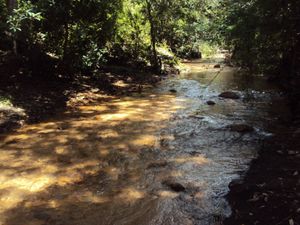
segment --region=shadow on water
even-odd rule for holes
[[[0,224],[11,225],[25,224],[30,225],[46,224],[77,225],[111,225],[126,224],[131,225],[216,224],[231,212],[224,198],[227,192],[229,182],[247,170],[249,162],[255,157],[261,141],[268,133],[265,125],[272,123],[276,116],[269,118],[273,98],[281,99],[276,90],[259,77],[251,78],[239,75],[234,68],[225,67],[215,81],[210,86],[206,86],[220,69],[214,68],[214,62],[198,62],[186,64],[190,71],[177,78],[163,81],[158,88],[140,96],[119,98],[111,98],[107,102],[79,107],[77,111],[66,112],[47,122],[26,126],[15,133],[3,137],[0,149],[1,170],[0,179]],[[243,134],[228,131],[225,127],[234,123],[247,123],[254,127],[255,133]],[[219,93],[227,89],[239,91],[243,98],[239,100],[225,100],[218,97]],[[215,106],[205,105],[208,99],[217,102]],[[178,90],[176,94],[169,94],[170,88]],[[175,190],[176,185],[182,185],[181,191]]]

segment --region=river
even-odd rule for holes
[[[225,216],[229,216],[231,211],[225,199],[230,181],[243,175],[248,168],[251,160],[255,158],[264,138],[273,134],[269,124],[275,123],[283,107],[275,101],[281,97],[278,89],[266,81],[262,76],[246,75],[235,68],[224,65],[223,54],[212,59],[193,61],[185,64],[187,71],[178,76],[163,80],[158,86],[143,93],[120,98],[108,96],[105,100],[97,104],[82,106],[76,110],[65,112],[48,121],[32,125],[27,125],[16,132],[2,137],[0,148],[1,171],[0,176],[0,225],[45,225],[199,225],[219,225]],[[227,126],[234,124],[247,124],[254,128],[254,132],[244,133],[230,131]],[[234,90],[241,95],[241,99],[223,99],[218,97],[221,92]],[[209,106],[206,101],[215,101],[215,105]],[[220,64],[222,68],[214,68],[215,64]]]

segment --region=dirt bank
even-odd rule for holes
[[[283,123],[276,133],[265,141],[258,158],[254,160],[244,179],[234,181],[229,185],[230,191],[228,198],[233,211],[233,215],[224,222],[225,225],[286,225],[293,225],[300,224],[300,162],[300,119],[299,114],[292,113],[297,117],[295,117],[290,121]]]
[[[71,77],[60,76],[59,74],[49,74],[43,73],[38,75],[32,75],[26,69],[21,61],[13,58],[6,61],[2,60],[0,64],[0,133],[4,133],[18,128],[27,123],[36,123],[52,117],[56,114],[79,105],[84,105],[105,100],[109,96],[129,96],[133,93],[140,93],[147,88],[155,86],[157,82],[161,80],[163,76],[123,67],[110,67],[104,68],[95,75],[74,75]],[[10,105],[1,105],[1,98],[9,101]]]

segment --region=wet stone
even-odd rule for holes
[[[157,162],[152,162],[147,165],[147,169],[151,169],[154,168],[152,169],[166,167],[168,164],[168,162],[166,161],[155,161]]]
[[[191,115],[190,117],[202,120],[206,118],[203,116],[195,115]]]
[[[169,92],[173,93],[177,93],[177,90],[173,89],[170,89]]]
[[[166,180],[161,183],[166,186],[172,190],[172,191],[177,192],[185,192],[186,190],[186,188],[181,184],[177,182],[170,180]]]
[[[214,101],[207,101],[207,103],[206,101],[207,105],[214,106],[212,105],[216,105],[216,103]]]
[[[224,92],[219,95],[219,97],[223,98],[232,99],[240,99],[241,97],[238,93],[230,91],[226,91],[228,92]]]
[[[201,155],[201,153],[196,151],[193,151],[189,153],[191,156],[196,156]]]
[[[69,157],[65,155],[58,155],[57,158],[57,162],[68,165],[72,164],[72,162],[70,158],[71,157]]]
[[[18,143],[18,139],[15,139],[5,142],[5,145],[15,144]]]
[[[249,133],[254,131],[254,128],[251,126],[244,124],[236,124],[232,125],[226,126],[228,127],[226,128],[233,132],[245,133]]]
[[[47,221],[52,218],[51,217],[51,216],[45,212],[43,211],[36,211],[33,213],[33,217],[39,220]]]
[[[217,64],[213,67],[216,68],[221,68],[221,65],[219,64]]]

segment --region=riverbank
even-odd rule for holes
[[[226,225],[286,225],[293,225],[300,224],[300,166],[299,162],[300,158],[300,118],[299,109],[292,108],[292,115],[290,119],[280,124],[273,136],[265,140],[257,159],[253,161],[249,170],[243,179],[234,181],[229,185],[230,189],[229,195],[227,196],[232,209],[233,214],[223,223]]]
[[[32,124],[40,122],[50,118],[59,113],[69,110],[78,106],[90,104],[94,102],[101,102],[109,96],[119,97],[132,95],[134,93],[140,93],[145,90],[154,86],[167,75],[176,73],[179,71],[170,69],[165,75],[157,75],[149,72],[136,70],[132,68],[112,66],[103,68],[97,75],[74,75],[71,77],[60,76],[59,74],[42,74],[38,76],[31,76],[29,70],[28,72],[18,60],[10,59],[9,61],[0,63],[0,95],[0,133],[5,133],[19,128],[26,124]]]

